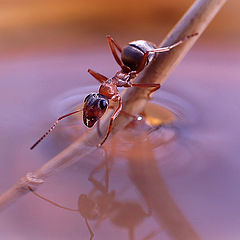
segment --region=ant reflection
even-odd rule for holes
[[[91,191],[87,194],[81,194],[78,199],[78,209],[74,209],[63,206],[44,197],[38,193],[33,190],[30,186],[28,187],[31,192],[38,197],[48,202],[57,207],[62,208],[69,211],[75,212],[79,212],[83,218],[90,234],[90,240],[94,239],[94,232],[88,221],[95,221],[95,227],[99,226],[104,220],[109,219],[116,227],[124,228],[128,230],[129,240],[135,240],[134,233],[135,228],[147,218],[151,216],[151,211],[149,207],[147,213],[140,204],[134,201],[120,201],[116,199],[116,193],[113,189],[109,191],[109,172],[111,169],[113,163],[113,159],[111,157],[107,152],[105,148],[103,148],[105,152],[106,157],[104,161],[97,166],[90,174],[88,179],[91,183],[92,187]],[[102,171],[100,170],[105,169],[104,180],[97,180],[94,176],[97,172]],[[147,240],[153,238],[158,232],[153,231],[142,239]]]

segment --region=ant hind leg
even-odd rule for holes
[[[117,48],[120,53],[122,52],[122,50],[116,42],[109,36],[107,36],[107,40],[112,53],[114,57],[114,58],[118,64],[119,64],[121,68],[124,66],[123,62],[122,62],[117,53],[115,48]]]
[[[160,84],[154,83],[131,83],[131,87],[147,88],[154,88],[148,93],[148,97],[150,100],[150,95],[154,92],[158,90],[161,86]]]

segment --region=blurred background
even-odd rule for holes
[[[85,1],[69,0],[29,1],[25,0],[19,1],[10,0],[1,2],[0,14],[1,18],[0,29],[1,37],[0,41],[1,45],[0,51],[5,53],[35,49],[45,50],[77,48],[87,46],[92,48],[104,45],[105,41],[105,35],[110,34],[121,43],[125,43],[131,40],[140,38],[150,40],[158,43],[161,39],[175,24],[192,3],[192,0],[180,1],[159,1],[155,0],[145,1],[122,1],[117,3],[112,1]],[[224,8],[210,25],[201,40],[206,42],[213,41],[212,45],[219,44],[237,44],[239,41],[239,18],[238,11],[240,2],[233,0],[228,2]]]
[[[141,187],[142,181],[150,190],[153,184],[164,186],[188,223],[200,239],[215,240],[238,240],[240,235],[239,186],[240,175],[239,152],[239,142],[240,99],[239,95],[240,31],[240,1],[232,0],[227,2],[190,52],[172,74],[153,100],[156,104],[160,104],[174,114],[177,120],[162,130],[157,130],[152,137],[155,142],[154,148],[146,143],[146,152],[142,153],[146,162],[151,160],[155,164],[144,166],[149,173],[143,178],[133,170],[138,169],[130,160],[129,155],[114,154],[114,163],[109,176],[109,188],[115,192],[115,199],[107,203],[114,207],[99,220],[90,222],[95,234],[95,239],[145,239],[176,239],[170,233],[176,226],[167,227],[159,209],[153,204],[152,215],[146,215],[148,202],[161,202],[165,192],[159,196],[152,189],[147,195]],[[0,128],[1,157],[0,180],[0,192],[4,192],[28,172],[38,168],[66,147],[85,129],[81,121],[73,123],[65,122],[34,151],[28,150],[34,141],[43,133],[58,116],[71,111],[73,105],[80,104],[85,96],[98,88],[97,82],[87,73],[87,69],[91,68],[109,77],[119,70],[107,46],[106,35],[109,34],[122,46],[133,40],[144,39],[159,44],[194,1],[190,0],[179,1],[173,0],[123,1],[41,0],[0,0],[0,105],[1,109]],[[54,207],[30,194],[29,194],[0,214],[0,239],[89,239],[89,233],[81,216]],[[89,194],[95,186],[88,178],[93,169],[104,160],[104,152],[100,150],[79,163],[51,177],[39,190],[44,196],[75,209],[79,193]],[[104,168],[97,173],[97,179],[104,179]],[[167,135],[170,140],[162,147],[162,137]],[[119,149],[128,147],[120,141]],[[158,174],[152,174],[156,167],[156,163],[158,167]],[[94,189],[101,195],[102,191]],[[148,179],[149,174],[154,179]]]

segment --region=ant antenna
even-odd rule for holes
[[[62,119],[74,114],[82,111],[82,109],[80,110],[78,110],[62,116],[58,118],[56,122],[47,130],[49,131],[46,131],[44,135],[38,140],[30,147],[30,150],[32,150],[46,137],[56,126],[61,119],[62,121]]]

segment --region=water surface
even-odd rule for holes
[[[156,93],[153,102],[163,106],[173,113],[176,118],[174,122],[153,132],[147,138],[144,131],[137,130],[132,136],[134,141],[130,144],[131,137],[119,136],[119,141],[113,144],[113,161],[110,165],[108,187],[108,194],[101,188],[106,182],[105,167],[101,168],[93,175],[100,185],[88,180],[91,172],[100,164],[104,162],[105,154],[102,148],[73,166],[55,174],[38,190],[43,195],[68,207],[76,208],[79,194],[89,194],[96,200],[103,199],[107,205],[102,216],[89,221],[95,235],[95,239],[142,239],[174,239],[171,230],[180,226],[167,226],[163,212],[156,206],[156,201],[162,201],[167,193],[187,223],[190,230],[195,232],[201,239],[235,240],[239,239],[240,214],[239,209],[240,195],[238,187],[240,178],[239,149],[240,136],[239,123],[240,118],[239,71],[239,53],[230,49],[226,53],[199,49],[191,52],[172,74],[161,89]],[[66,146],[84,131],[82,124],[65,122],[34,151],[28,150],[32,144],[66,107],[60,100],[65,96],[81,87],[81,91],[97,91],[97,85],[93,85],[95,80],[87,74],[87,69],[92,68],[110,77],[118,69],[111,56],[100,51],[93,53],[76,51],[56,54],[37,53],[26,56],[12,57],[0,60],[1,94],[1,166],[0,170],[1,182],[0,188],[2,193],[28,172],[38,168]],[[0,217],[0,235],[5,239],[89,239],[89,232],[81,215],[56,208],[29,193],[3,212]],[[129,129],[127,134],[133,134]],[[144,172],[140,166],[144,166]]]

